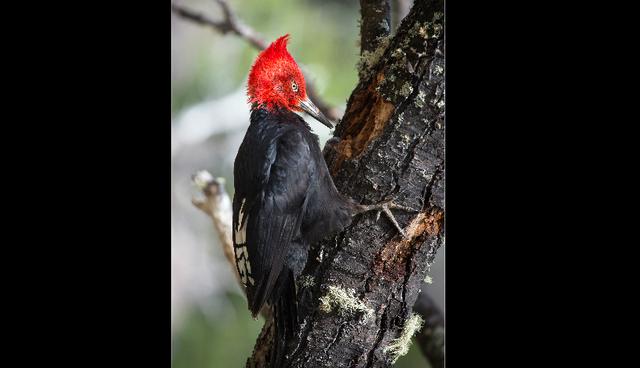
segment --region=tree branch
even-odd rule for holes
[[[365,52],[374,52],[379,46],[383,38],[389,36],[390,32],[391,18],[390,19],[391,12],[389,0],[360,0],[361,10],[361,30],[360,28],[361,38],[360,42],[361,50],[361,55],[365,55]]]
[[[183,18],[190,20],[198,24],[208,26],[212,28],[216,31],[224,35],[230,32],[244,39],[260,51],[269,45],[264,40],[264,38],[251,28],[239,20],[226,1],[222,0],[214,0],[220,7],[223,13],[224,17],[222,21],[215,21],[210,19],[203,15],[176,4],[172,2],[172,11]]]
[[[263,36],[241,21],[233,11],[225,0],[214,0],[220,7],[223,13],[223,20],[217,21],[211,19],[200,13],[191,10],[176,4],[172,3],[172,11],[177,15],[185,19],[200,25],[209,27],[222,34],[233,33],[246,41],[259,51],[265,49],[268,45]],[[306,88],[309,96],[319,109],[330,119],[336,122],[342,117],[342,112],[338,109],[325,102],[317,92],[316,88],[309,75],[303,71],[306,83]]]
[[[232,239],[232,209],[231,200],[224,188],[225,178],[215,178],[208,172],[204,170],[193,175],[192,180],[194,184],[198,187],[204,196],[204,198],[192,198],[192,204],[210,217],[218,235],[223,252],[227,261],[230,266],[238,284],[243,291],[246,292],[245,288],[241,281],[236,265],[235,254]],[[261,314],[268,322],[271,317],[271,311],[267,308],[263,308]]]
[[[230,199],[224,188],[224,179],[220,178],[214,179],[210,173],[206,171],[200,171],[192,177],[194,183],[201,191],[204,195],[204,199],[192,198],[192,204],[205,213],[213,220],[213,224],[218,235],[223,252],[240,286],[244,291],[235,263],[235,257],[231,234],[232,230],[232,208]]]

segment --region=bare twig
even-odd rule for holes
[[[214,0],[220,7],[223,13],[223,20],[219,21],[212,20],[204,15],[176,4],[172,2],[172,10],[176,15],[200,25],[209,27],[222,34],[232,33],[247,41],[255,48],[260,51],[266,48],[268,44],[260,34],[240,20],[232,10],[229,5],[225,0]],[[308,73],[304,73],[306,84],[306,88],[310,98],[314,101],[318,108],[330,119],[336,122],[342,117],[342,113],[339,109],[332,107],[320,98],[313,83],[310,80]]]
[[[198,24],[208,26],[223,34],[231,32],[244,39],[258,49],[261,50],[268,47],[262,36],[239,20],[226,1],[222,0],[214,0],[220,7],[224,15],[223,21],[215,21],[210,19],[203,15],[176,4],[172,3],[172,11],[183,18],[188,19]]]

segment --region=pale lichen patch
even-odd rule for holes
[[[402,49],[398,48],[392,52],[391,56],[395,58],[400,58],[405,56],[405,54]]]
[[[384,53],[390,41],[391,37],[386,36],[377,38],[378,46],[373,52],[365,51],[363,52],[357,65],[358,73],[360,79],[368,78],[371,74],[373,68],[378,62]]]
[[[420,90],[415,100],[415,105],[419,108],[423,108],[425,104],[426,94],[423,90]]]
[[[419,26],[418,30],[418,34],[425,39],[429,38],[428,37],[428,34],[426,29],[427,28],[423,26]]]
[[[425,39],[428,39],[429,33],[430,23],[428,22],[420,23],[422,22],[417,22],[413,24],[413,26],[409,29],[408,33],[410,36],[418,34],[421,38]],[[403,46],[404,47],[408,46],[411,41],[410,37],[403,41],[402,47]]]
[[[302,275],[299,279],[299,285],[303,288],[307,288],[315,286],[315,280],[313,276],[309,275]]]
[[[442,31],[442,25],[438,23],[434,23],[433,26],[433,38],[439,38]]]
[[[374,315],[374,310],[369,307],[355,296],[355,291],[351,289],[346,290],[336,286],[329,286],[328,291],[324,296],[320,298],[320,310],[326,313],[336,310],[341,316],[351,316],[359,313],[363,313],[366,320]]]
[[[383,349],[383,353],[388,354],[392,362],[395,363],[400,356],[406,355],[409,349],[413,335],[422,328],[424,321],[420,316],[414,313],[407,320],[400,336]]]
[[[404,97],[408,97],[413,91],[413,87],[412,86],[409,82],[405,82],[402,86],[402,87],[399,93]]]
[[[426,275],[425,279],[424,280],[425,283],[427,284],[431,284],[433,283],[433,279],[432,278],[430,275]]]

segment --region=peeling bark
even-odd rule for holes
[[[374,212],[357,216],[351,225],[341,233],[312,246],[307,265],[298,283],[298,296],[300,324],[295,338],[287,343],[287,365],[293,367],[390,367],[394,358],[385,348],[401,336],[411,315],[425,277],[438,249],[443,243],[444,207],[444,87],[443,0],[417,1],[384,51],[382,56],[361,80],[349,99],[345,115],[323,152],[339,191],[364,204],[378,203],[393,198],[396,203],[420,210],[415,213],[393,211],[400,224],[405,228],[407,237],[403,239],[384,217],[376,221]],[[271,323],[267,322],[247,367],[265,367],[270,353],[264,346],[269,345],[272,331]],[[359,306],[340,309],[341,304]]]

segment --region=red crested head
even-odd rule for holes
[[[287,46],[289,35],[287,34],[277,39],[258,55],[252,67],[249,75],[247,93],[251,104],[271,110],[278,108],[288,109],[292,111],[305,111],[327,126],[332,127],[331,123],[307,97],[305,80],[303,74],[295,61],[288,51]]]
[[[288,34],[279,38],[259,54],[250,72],[248,82],[248,94],[250,103],[260,105],[270,109],[277,107],[289,109],[295,111],[300,111],[299,102],[307,97],[304,77],[297,64],[286,48],[289,36]]]

